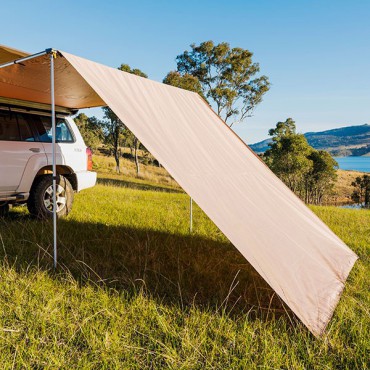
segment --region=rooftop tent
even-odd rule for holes
[[[210,108],[199,95],[130,74],[60,51],[55,59],[55,104],[70,108],[81,108],[108,105],[197,203],[314,335],[321,335],[328,323],[338,302],[347,277],[357,257],[317,216],[278,179],[248,147]],[[14,98],[50,104],[50,59],[48,55],[42,55],[32,59],[0,69],[0,97]]]

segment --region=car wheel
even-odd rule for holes
[[[0,202],[0,217],[2,217],[6,216],[9,210],[9,204],[5,202]]]
[[[53,183],[51,175],[44,175],[37,179],[32,187],[27,204],[28,209],[31,214],[41,219],[53,218]],[[61,176],[57,176],[56,187],[56,199],[57,217],[59,218],[67,215],[71,211],[74,197],[73,189],[69,181],[65,177],[60,175]]]

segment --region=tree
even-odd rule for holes
[[[123,135],[123,139],[125,143],[125,145],[131,149],[131,154],[134,158],[135,161],[136,171],[137,176],[141,175],[140,174],[140,168],[139,151],[140,147],[144,147],[142,145],[135,135],[127,128],[126,128],[124,133]]]
[[[351,185],[355,188],[351,196],[352,200],[357,203],[362,204],[369,209],[370,205],[370,176],[368,175],[364,175],[361,177],[357,177],[356,179]]]
[[[135,161],[137,173],[139,175],[140,168],[139,165],[138,150],[140,146],[140,142],[118,117],[109,107],[103,107],[104,115],[104,119],[103,124],[106,134],[105,138],[106,140],[106,144],[111,147],[116,163],[116,170],[118,174],[120,171],[120,142],[124,135],[127,137],[131,135],[133,138],[133,142],[135,146]],[[139,69],[133,69],[127,64],[122,64],[118,69],[122,71],[137,75],[138,76],[146,78],[149,77]]]
[[[301,196],[305,179],[305,177],[312,168],[312,163],[308,158],[312,151],[312,150],[303,134],[296,134],[295,122],[290,117],[284,122],[279,122],[276,124],[276,128],[269,130],[269,135],[272,136],[272,142],[269,149],[265,153],[265,159],[267,164],[278,177],[282,179],[291,190]]]
[[[306,181],[306,187],[305,202],[313,204],[321,204],[323,200],[324,196],[332,192],[335,183],[337,179],[337,175],[336,168],[338,167],[338,163],[334,159],[329,153],[323,150],[313,150],[307,158],[312,161],[313,166],[307,176]]]
[[[278,142],[281,138],[288,136],[295,135],[296,133],[296,127],[295,122],[292,118],[288,118],[286,121],[282,122],[277,122],[276,127],[269,130],[269,136],[272,136],[274,142]]]
[[[101,144],[103,140],[103,132],[100,123],[96,117],[87,117],[85,113],[81,113],[73,119],[74,120],[85,142],[85,144],[93,150],[96,150]]]
[[[170,71],[166,76],[163,81],[163,83],[170,85],[187,90],[195,92],[202,96],[204,98],[202,87],[197,77],[191,76],[193,75],[187,74],[182,75],[177,71]]]
[[[265,152],[264,159],[266,163],[279,178],[306,203],[321,204],[325,195],[327,195],[331,192],[337,177],[336,170],[338,165],[328,152],[322,150],[318,151],[309,145],[304,135],[296,133],[296,128],[294,120],[289,117],[286,121],[277,123],[275,128],[269,130],[269,135],[272,136],[272,142],[269,149]]]
[[[127,64],[121,64],[120,67],[118,67],[119,70],[136,75],[142,77],[146,78],[148,77],[147,74],[146,74],[139,69],[133,68],[135,69],[131,69],[131,67]]]
[[[262,100],[263,95],[269,90],[269,79],[264,75],[256,77],[260,70],[259,64],[252,61],[253,54],[249,51],[241,48],[230,48],[229,44],[225,42],[215,45],[213,41],[207,41],[198,45],[192,44],[190,52],[186,50],[176,58],[177,64],[177,70],[180,75],[184,77],[191,76],[195,77],[199,81],[203,95],[211,105],[215,104],[217,114],[226,122],[231,121],[230,127],[236,122],[241,122],[247,117],[251,116],[254,109]]]
[[[105,144],[109,147],[113,154],[116,164],[116,172],[120,174],[120,138],[124,131],[125,127],[122,122],[109,107],[103,107],[104,117],[103,121],[101,121],[105,134]]]

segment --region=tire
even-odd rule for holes
[[[4,217],[8,214],[9,210],[9,205],[8,203],[4,203],[0,202],[0,218]]]
[[[27,204],[28,209],[31,214],[32,215],[40,219],[49,219],[53,217],[53,186],[52,175],[43,175],[36,179],[31,189],[30,195]],[[65,177],[61,176],[57,176],[57,217],[60,218],[68,215],[72,208],[74,194],[73,189],[69,181]]]

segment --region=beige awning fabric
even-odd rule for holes
[[[15,49],[2,45],[0,45],[0,64],[1,64],[12,61],[19,58],[25,57],[29,55],[29,53],[25,52]]]
[[[50,104],[50,55],[42,55],[42,56],[9,66],[0,70],[0,96],[3,97],[48,104]],[[105,103],[88,84],[68,61],[68,60],[60,55],[55,60],[55,104],[62,107],[77,109],[107,105]]]
[[[244,143],[211,109],[199,95],[120,71],[61,51],[56,60],[56,104],[72,108],[80,108],[101,105],[108,105],[196,202],[308,328],[315,335],[321,335],[329,321],[338,302],[347,277],[357,257],[313,212],[284,185]],[[47,57],[41,57],[32,61],[0,70],[0,96],[13,97],[19,99],[50,103],[49,68]]]

